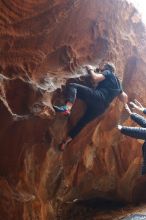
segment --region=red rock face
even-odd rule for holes
[[[130,99],[136,98],[146,105],[145,99],[146,95],[145,85],[146,75],[146,60],[145,56],[146,48],[146,36],[145,29],[133,7],[124,1],[104,0],[75,0],[49,0],[34,1],[2,0],[0,4],[1,9],[0,16],[0,89],[0,120],[1,124],[0,141],[0,218],[6,220],[35,219],[54,219],[58,210],[58,203],[79,198],[90,198],[94,196],[116,200],[133,201],[142,200],[142,188],[145,184],[144,178],[139,179],[142,158],[141,151],[141,145],[138,141],[122,136],[115,127],[119,120],[123,120],[121,115],[122,107],[116,99],[100,120],[96,119],[84,128],[68,147],[63,155],[56,150],[58,145],[66,135],[69,128],[74,125],[84,110],[84,104],[76,102],[70,121],[53,112],[52,103],[63,102],[64,96],[59,89],[70,78],[77,78],[82,71],[81,66],[87,63],[93,64],[102,63],[106,60],[116,63],[118,73],[123,80],[123,86]],[[125,124],[131,124],[131,120],[125,120]]]

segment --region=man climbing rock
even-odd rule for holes
[[[128,105],[126,105],[126,109],[130,116],[132,120],[136,122],[136,123],[142,127],[143,128],[137,127],[130,127],[119,125],[118,124],[118,129],[119,129],[121,133],[134,138],[139,139],[145,140],[143,145],[142,148],[143,158],[142,175],[146,174],[146,119],[140,115],[136,113],[133,113],[130,109]],[[146,113],[146,108],[144,108],[136,99],[135,102],[130,102],[131,106],[136,109],[143,112],[145,115]]]
[[[90,78],[93,85],[93,87],[92,88],[75,83],[70,83],[68,86],[68,96],[66,104],[62,106],[54,106],[54,109],[58,112],[60,112],[65,115],[70,115],[72,107],[74,103],[76,98],[78,98],[82,100],[86,103],[87,107],[86,111],[82,118],[81,118],[73,129],[69,132],[69,136],[66,139],[60,146],[60,150],[64,150],[66,145],[78,134],[85,125],[95,118],[103,114],[113,100],[114,98],[118,96],[121,101],[125,104],[126,104],[128,98],[125,92],[123,91],[122,86],[115,72],[115,68],[114,64],[108,62],[108,63],[104,64],[103,69],[97,71],[97,68],[94,67],[89,65],[87,66],[86,67],[88,74],[90,74]]]

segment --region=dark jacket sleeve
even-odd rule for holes
[[[136,123],[142,127],[146,128],[146,119],[142,116],[136,113],[132,113],[130,116],[132,120],[136,122]]]
[[[146,129],[144,128],[135,127],[131,127],[123,126],[121,130],[121,133],[128,136],[138,139],[146,140]]]
[[[143,111],[144,114],[146,114],[146,107]]]

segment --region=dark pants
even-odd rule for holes
[[[104,103],[103,97],[101,95],[100,91],[78,84],[74,83],[70,83],[68,87],[68,97],[67,101],[74,103],[75,99],[78,98],[82,100],[86,103],[87,107],[86,111],[82,118],[81,118],[73,129],[69,132],[69,136],[72,138],[74,138],[80,131],[85,125],[95,118],[101,115],[105,110],[108,106]]]
[[[145,141],[142,147],[143,159],[142,171],[142,175],[146,174],[146,128],[130,127],[123,126],[121,130],[122,133],[128,136],[133,137],[137,139],[140,139],[145,140]]]

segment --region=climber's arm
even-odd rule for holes
[[[146,128],[146,119],[142,116],[136,113],[132,112],[128,105],[129,104],[125,104],[125,108],[126,110],[129,114],[132,120],[134,121],[139,125],[145,128]]]
[[[105,76],[101,73],[94,72],[97,70],[93,67],[94,66],[89,65],[87,66],[86,67],[86,68],[91,77],[91,79],[95,84],[99,83],[99,82],[104,80],[105,78]]]
[[[92,81],[96,84],[104,80],[105,78],[105,76],[103,74],[99,73],[98,74],[96,73],[92,70],[90,70],[91,76]]]
[[[139,139],[145,140],[146,138],[146,129],[145,128],[133,127],[121,126],[121,127],[120,129],[121,133],[134,138]]]
[[[128,96],[123,90],[121,94],[120,92],[120,96],[119,94],[118,98],[123,104],[127,104],[128,102]]]

